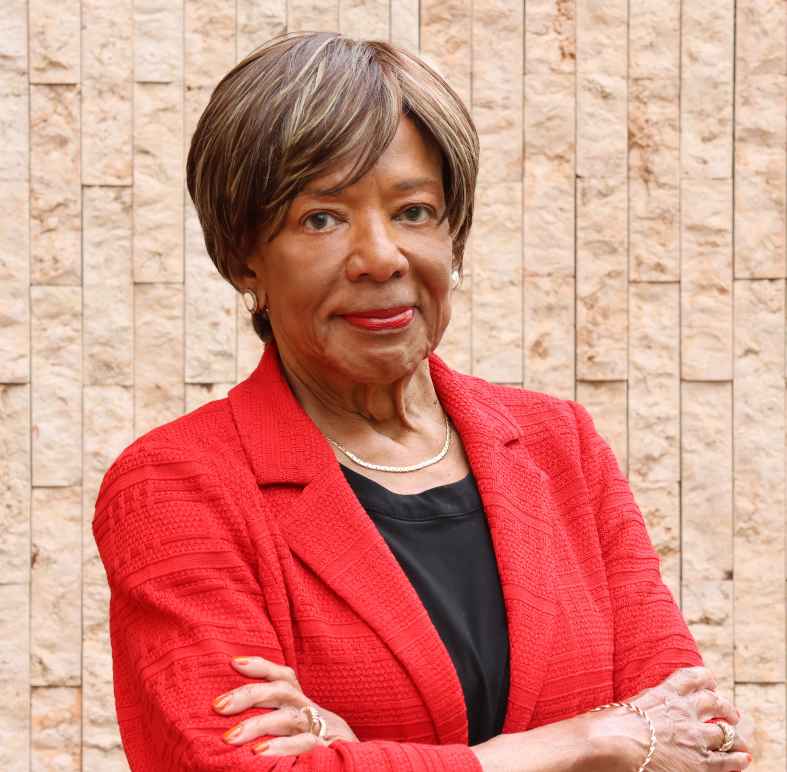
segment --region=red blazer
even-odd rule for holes
[[[111,586],[110,625],[117,715],[125,751],[134,772],[236,772],[268,770],[480,770],[467,744],[467,720],[462,690],[450,658],[417,595],[347,483],[327,442],[296,400],[284,379],[275,345],[270,344],[253,374],[222,398],[144,435],[127,448],[106,472],[97,500],[93,531]],[[573,715],[656,684],[680,666],[703,664],[697,647],[659,573],[659,563],[627,483],[611,451],[580,404],[535,392],[496,385],[451,370],[437,355],[428,360],[436,392],[461,437],[489,520],[509,623],[511,682],[504,732],[518,732]],[[228,663],[229,656],[256,654],[294,667],[307,697],[344,717],[363,742],[338,742],[299,757],[266,758],[224,743],[220,735],[235,722],[212,712],[212,699],[245,681]]]

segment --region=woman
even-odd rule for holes
[[[740,770],[750,762],[737,710],[721,696],[658,572],[658,562],[624,476],[582,406],[546,395],[498,386],[452,371],[434,352],[448,324],[472,214],[479,145],[470,117],[453,90],[421,61],[384,43],[355,42],[327,33],[279,37],[251,54],[218,84],[193,136],[188,162],[188,186],[202,224],[208,251],[222,275],[243,292],[259,336],[268,343],[257,370],[228,395],[139,438],[108,469],[97,502],[93,530],[112,590],[111,627],[118,720],[133,770],[315,770]]]

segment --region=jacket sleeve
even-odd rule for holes
[[[635,501],[630,487],[610,447],[598,433],[587,410],[580,403],[572,402],[578,429],[583,468],[594,512],[605,565],[614,625],[614,700],[624,700],[660,683],[676,669],[704,664],[698,648],[670,591],[662,581],[659,569],[659,558],[648,535],[642,514]]]
[[[221,462],[206,455],[142,439],[127,448],[105,474],[96,503],[93,532],[110,586],[110,628],[116,708],[124,749],[133,772],[230,772],[288,770],[323,772],[406,770],[414,772],[481,771],[474,753],[465,745],[433,745],[385,741],[341,742],[298,756],[263,757],[252,754],[250,744],[238,747],[225,744],[221,734],[244,717],[268,711],[256,708],[229,718],[215,713],[210,705],[215,697],[252,679],[245,679],[229,665],[229,656],[253,653],[287,665],[269,617],[243,515],[226,494],[214,465]]]

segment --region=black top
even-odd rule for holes
[[[345,477],[385,540],[419,596],[452,659],[463,690],[467,712],[469,745],[475,745],[501,733],[506,711],[510,678],[507,621],[494,551],[481,499],[472,474],[459,481],[414,494],[397,494],[361,474],[341,465]]]

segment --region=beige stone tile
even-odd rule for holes
[[[680,602],[680,498],[678,482],[656,484],[644,482],[632,477],[631,486],[635,500],[642,513],[650,539],[660,558],[660,571],[663,582],[670,590],[676,603]],[[637,437],[630,427],[629,436],[630,446]],[[634,403],[630,400],[630,411]]]
[[[181,81],[182,77],[183,43],[183,0],[173,0],[163,3],[158,0],[134,0],[134,77],[137,82],[149,82],[166,83]]]
[[[79,484],[81,480],[81,457],[82,320],[81,287],[31,287],[31,289],[32,307],[32,441],[33,484],[37,486],[66,486]]]
[[[29,226],[28,205],[29,187],[26,181],[0,181],[0,198],[4,203],[4,211],[0,218],[0,309],[0,383],[24,383],[29,381],[30,373],[29,350],[30,346],[29,331],[30,321],[29,298]]]
[[[110,384],[131,385],[133,381],[133,299],[131,245],[132,222],[131,215],[131,189],[124,187],[85,187],[83,191],[83,213],[84,327],[84,383],[89,384]]]
[[[732,321],[732,179],[687,179],[682,180],[681,247],[681,300],[682,304],[681,327],[681,358],[682,378],[689,380],[732,380]]]
[[[577,36],[576,50],[577,54],[577,73],[583,76],[603,75],[608,77],[625,79],[627,74],[628,4],[627,0],[576,0]]]
[[[525,79],[525,147],[523,215],[525,272],[527,276],[573,275],[575,263],[575,109],[575,80],[573,75],[529,74]]]
[[[683,581],[687,584],[731,579],[733,575],[732,538],[733,515],[732,422],[732,383],[683,382],[681,404],[682,546]]]
[[[482,378],[497,382],[513,383],[522,381],[522,246],[521,235],[522,187],[520,183],[501,183],[480,186],[477,190],[474,223],[472,318],[473,358],[473,372]]]
[[[34,284],[65,284],[78,285],[81,279],[80,230],[81,226],[80,197],[80,98],[78,86],[64,85],[32,85],[31,90],[31,192],[30,208],[31,228],[31,275]]]
[[[681,61],[681,164],[684,175],[695,177],[725,178],[732,176],[733,63],[734,0],[720,0],[711,4],[700,0],[685,0],[681,7],[682,48]]]
[[[735,30],[736,74],[745,77],[752,75],[787,75],[787,5],[783,2],[773,2],[773,0],[738,0],[735,4],[736,10]]]
[[[546,392],[565,399],[575,399],[575,327],[574,323],[575,307],[575,280],[573,275],[555,275],[549,276],[526,276],[524,290],[524,386],[532,390]]]
[[[471,0],[420,0],[420,56],[441,74],[444,79],[454,88],[467,106],[471,105],[471,51],[472,29]]]
[[[577,85],[577,176],[584,178],[608,178],[625,180],[627,175],[627,83],[626,78],[599,73],[579,75]]]
[[[736,680],[741,681],[765,681],[784,680],[785,641],[784,637],[785,479],[784,321],[785,307],[784,280],[737,280],[735,285],[734,484],[735,497],[734,568],[736,604]]]
[[[237,330],[237,372],[236,381],[240,382],[250,375],[257,366],[263,353],[263,343],[254,330],[251,322],[251,318],[243,303],[242,296],[238,294],[236,300]]]
[[[28,42],[28,9],[26,0],[6,0],[3,5],[3,33],[0,37],[0,60],[3,64],[0,74],[0,180],[22,181],[29,179],[28,139],[29,127]]]
[[[184,51],[185,81],[187,88],[199,85],[213,87],[235,65],[235,31],[236,27],[235,8],[235,0],[188,0],[184,7]]]
[[[184,353],[183,331],[184,297],[182,284],[136,284],[135,289],[135,321],[134,350],[135,372],[134,396],[135,410],[135,438],[160,425],[175,419],[183,413],[184,405],[183,359]]]
[[[2,568],[2,582],[27,585],[30,573],[29,547],[30,541],[30,486],[31,480],[30,457],[30,387],[26,385],[0,385],[0,531],[4,535],[0,542],[0,564]]]
[[[136,282],[183,281],[183,212],[184,200],[182,147],[183,139],[182,89],[179,84],[139,83],[135,85],[134,178],[134,278]]]
[[[133,0],[82,0],[83,50],[82,97],[82,182],[86,185],[130,185],[132,181],[132,115],[133,69],[132,34],[133,26]]]
[[[338,0],[330,0],[326,2],[322,0],[288,0],[287,7],[287,31],[336,31],[339,25]]]
[[[237,57],[239,61],[252,51],[274,36],[284,32],[287,14],[287,5],[286,0],[237,0],[236,7],[237,18],[236,19]]]
[[[525,70],[528,75],[538,73],[574,73],[576,64],[576,0],[529,0],[525,5]]]
[[[112,664],[108,622],[109,590],[106,582],[98,583],[86,583],[83,587],[83,670],[82,739],[83,769],[105,772],[128,772],[129,768],[122,747],[115,715]]]
[[[630,81],[629,118],[629,195],[630,281],[678,281],[680,277],[679,256],[680,205],[679,184],[680,175],[679,140],[679,83],[677,77],[641,79]]]
[[[624,380],[627,376],[628,319],[627,304],[627,248],[626,177],[622,179],[579,179],[577,190],[577,378],[583,380]]]
[[[81,724],[81,706],[82,692],[81,688],[63,687],[41,687],[32,689],[31,702],[32,747],[31,772],[49,772],[53,770],[60,772],[81,772],[80,738]]]
[[[79,84],[80,78],[80,0],[29,0],[30,83],[65,84]]]
[[[19,584],[0,584],[0,767],[7,772],[30,772],[30,669],[29,624],[19,622],[29,618],[29,583]]]
[[[733,654],[733,582],[729,580],[692,580],[683,582],[682,612],[692,634],[697,642],[706,667],[711,670],[717,679],[718,692],[732,700],[734,683]]]
[[[34,488],[32,492],[31,520],[32,524],[31,559],[31,683],[36,686],[78,686],[81,678],[81,563],[74,557],[80,553],[82,535],[81,486],[54,488]]]
[[[186,384],[185,396],[186,412],[190,412],[212,401],[222,399],[226,397],[229,390],[235,385],[233,381],[223,383],[208,383]]]
[[[519,182],[522,177],[523,123],[523,38],[522,34],[523,4],[520,0],[474,0],[472,8],[473,15],[472,58],[473,77],[472,96],[472,113],[479,136],[481,149],[479,176],[479,183]]]
[[[201,227],[193,206],[189,201],[186,211],[185,255],[186,259],[185,304],[185,380],[190,383],[232,382],[236,375],[236,291],[218,272],[206,251]]]
[[[100,560],[92,533],[92,524],[96,500],[102,479],[109,466],[134,439],[133,432],[134,409],[133,392],[129,386],[105,385],[94,386],[86,385],[84,389],[83,406],[83,437],[82,536],[82,561],[83,581],[100,584],[106,581],[104,567]]]
[[[784,107],[787,102],[787,75],[760,75],[747,78],[736,77],[735,153],[735,276],[741,278],[779,278],[785,276],[787,208],[787,180],[784,175],[787,164],[787,114]]]
[[[390,0],[390,39],[393,44],[404,48],[414,53],[418,53],[419,45],[419,0]]]
[[[787,743],[785,737],[785,687],[784,683],[774,684],[750,684],[738,683],[735,687],[735,703],[743,713],[749,716],[754,725],[754,730],[752,754],[754,760],[747,772],[780,772],[785,768]]]
[[[680,429],[679,314],[679,285],[675,283],[630,283],[629,289],[629,477],[634,481],[656,486],[676,482],[680,479],[680,459],[679,436]]]
[[[670,0],[633,0],[629,4],[629,77],[633,79],[646,78],[665,78],[672,80],[679,74],[680,60],[680,4]]]
[[[356,39],[389,40],[389,0],[339,0],[339,31],[343,34]]]
[[[627,420],[628,402],[627,390],[628,386],[627,381],[576,381],[576,400],[589,411],[593,419],[596,429],[611,447],[624,474],[627,474],[628,464],[628,424]]]

